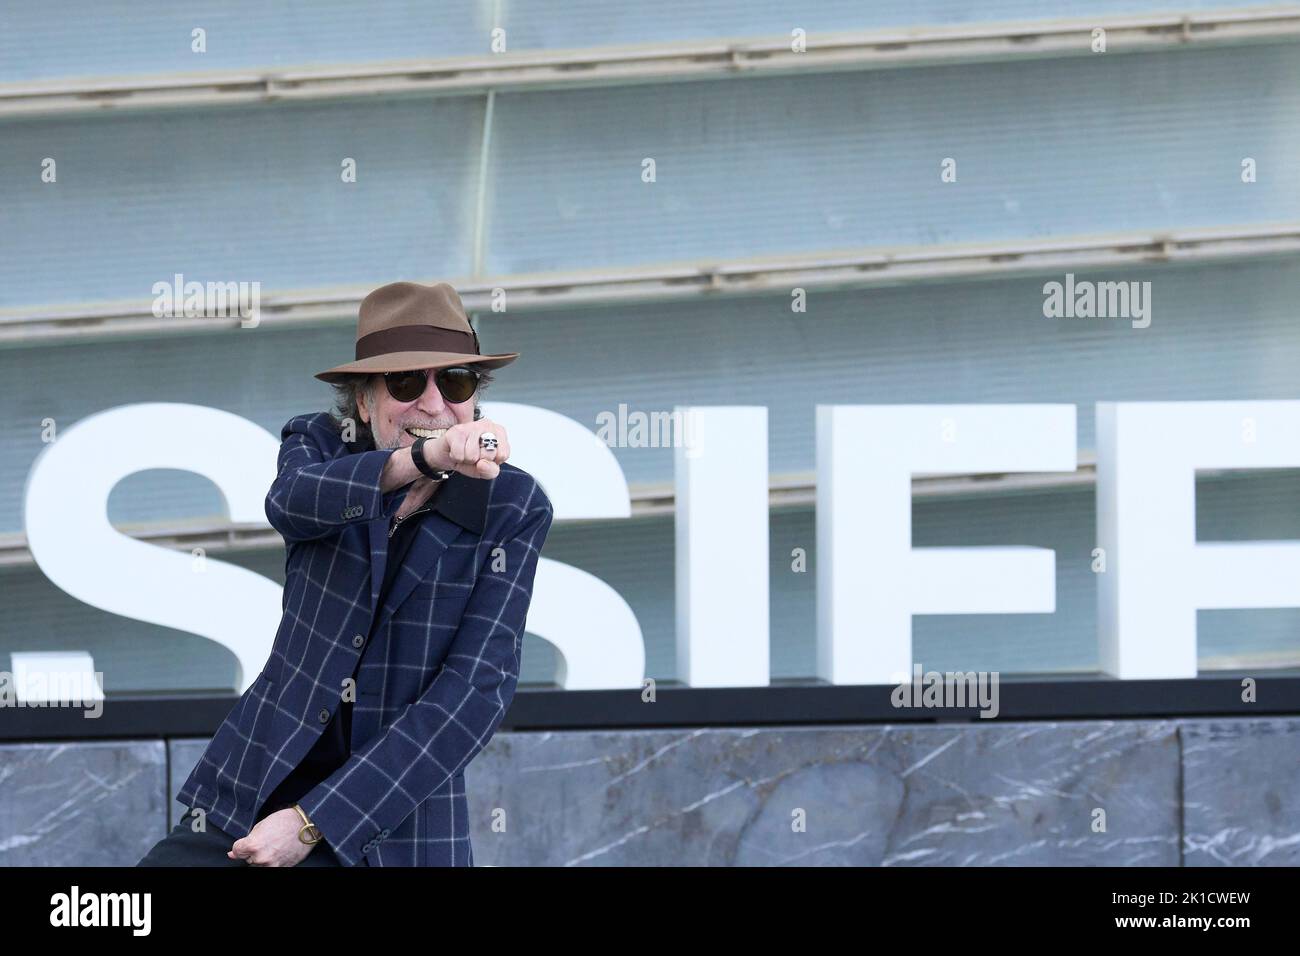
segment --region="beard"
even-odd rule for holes
[[[438,423],[431,424],[420,422],[397,426],[390,437],[386,439],[382,437],[372,424],[371,428],[375,449],[385,449],[401,448],[403,437],[407,435],[405,427],[420,427],[432,429],[448,429],[461,422],[453,420],[444,424]],[[474,419],[478,420],[481,416],[476,405]]]

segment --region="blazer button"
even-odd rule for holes
[[[318,715],[319,721],[323,724],[328,723],[330,716],[330,711],[326,708],[322,708]]]
[[[360,649],[364,643],[364,637],[360,634],[356,634],[352,640],[353,646]]]

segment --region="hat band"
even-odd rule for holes
[[[427,324],[397,326],[369,333],[356,339],[355,358],[359,360],[390,353],[410,351],[438,351],[480,354],[476,333],[460,331]]]

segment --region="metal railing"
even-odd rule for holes
[[[349,64],[326,67],[267,68],[117,77],[79,78],[0,84],[0,119],[68,113],[212,106],[365,97],[476,95],[492,91],[559,89],[896,67],[956,62],[1092,55],[1093,30],[1105,29],[1107,54],[1204,45],[1294,41],[1300,37],[1300,6],[1290,5],[989,23],[909,27],[807,34],[805,49],[796,53],[791,36],[755,38],[737,37],[582,49],[517,52],[420,60]]]

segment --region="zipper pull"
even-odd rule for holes
[[[396,517],[393,522],[388,532],[388,539],[392,537],[400,522],[416,514],[422,513],[424,511],[429,510],[423,506],[422,507],[406,515]]]

